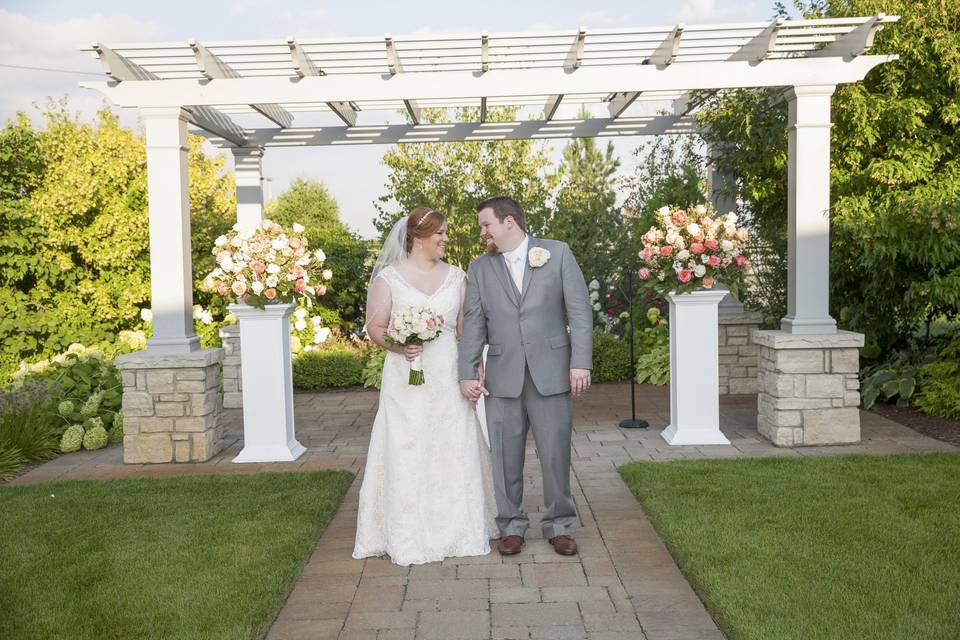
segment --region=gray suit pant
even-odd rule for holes
[[[524,483],[523,471],[528,427],[532,428],[542,472],[545,512],[541,522],[544,537],[548,539],[558,535],[569,535],[577,518],[570,488],[571,433],[572,429],[571,398],[569,393],[544,396],[538,392],[528,370],[525,370],[523,391],[518,398],[486,397],[485,402],[487,423],[491,446],[495,496],[498,510],[497,523],[502,535],[524,535],[530,522],[522,506]]]

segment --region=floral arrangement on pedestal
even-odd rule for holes
[[[639,256],[645,263],[637,272],[639,279],[662,294],[671,291],[682,293],[701,288],[709,289],[719,282],[736,294],[751,263],[743,252],[749,235],[746,228],[737,226],[737,214],[730,213],[720,216],[708,205],[701,204],[687,209],[664,206],[657,211],[655,224],[642,236],[644,247]]]
[[[294,223],[290,234],[279,224],[265,218],[257,227],[250,228],[237,223],[230,232],[217,238],[212,253],[216,257],[217,267],[203,279],[201,289],[237,299],[257,308],[263,308],[266,304],[300,302],[310,305],[326,293],[326,284],[332,277],[331,269],[322,269],[326,256],[321,249],[310,251],[302,224]]]

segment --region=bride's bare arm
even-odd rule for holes
[[[392,300],[389,286],[382,276],[373,281],[368,292],[367,307],[367,319],[366,332],[373,342],[385,350],[404,355],[408,360],[412,360],[423,348],[419,345],[412,345],[404,347],[385,341],[384,335],[390,320],[390,313],[392,306]]]

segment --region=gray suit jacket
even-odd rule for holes
[[[478,368],[484,344],[489,344],[486,366],[486,387],[493,396],[511,398],[520,396],[523,387],[525,363],[538,390],[543,396],[569,392],[569,368],[592,369],[592,310],[582,273],[568,245],[563,242],[530,237],[528,251],[540,246],[550,252],[550,258],[543,266],[534,268],[527,262],[524,275],[522,293],[518,292],[501,254],[488,253],[474,260],[469,267],[464,307],[463,333],[459,347],[459,379],[478,380]]]

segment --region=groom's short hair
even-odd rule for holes
[[[526,227],[524,215],[521,207],[518,202],[508,197],[501,196],[488,199],[478,204],[476,209],[478,213],[486,208],[492,209],[496,217],[502,223],[508,217],[513,217],[517,225],[524,231],[526,231]]]

